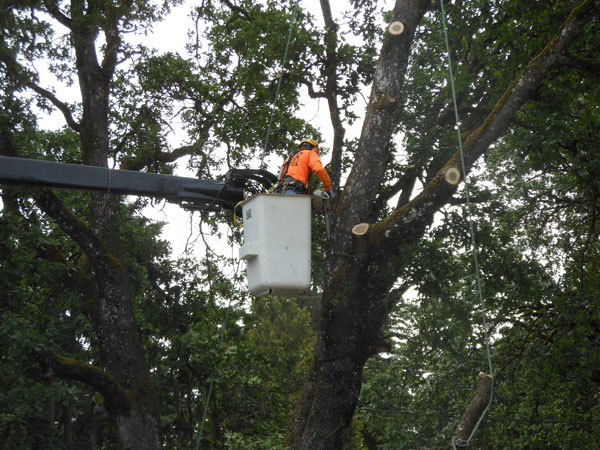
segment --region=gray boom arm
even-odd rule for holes
[[[238,203],[244,199],[244,191],[264,191],[278,180],[276,176],[264,170],[232,170],[227,173],[224,181],[211,181],[192,178],[123,170],[29,159],[0,156],[0,184],[10,184],[92,191],[124,195],[132,195],[162,198],[178,204],[187,209],[219,210],[224,209],[233,210]]]

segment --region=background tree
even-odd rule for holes
[[[240,167],[249,157],[240,149],[257,143],[255,130],[239,127],[251,118],[266,124],[265,97],[272,92],[277,78],[272,66],[280,60],[281,48],[257,53],[259,36],[230,33],[241,8],[199,8],[197,15],[209,14],[215,25],[205,36],[214,52],[201,54],[196,48],[196,59],[184,59],[175,54],[158,55],[144,47],[127,42],[124,38],[129,32],[142,32],[162,17],[175,2],[156,5],[139,2],[112,3],[75,1],[14,3],[3,4],[1,65],[3,74],[1,128],[2,154],[96,165],[120,164],[122,168],[168,172],[173,169],[167,164],[187,155],[200,176],[214,178],[227,167]],[[161,328],[164,338],[149,338],[158,328],[157,318],[140,313],[140,308],[163,291],[169,274],[182,278],[163,258],[166,246],[141,245],[125,224],[134,222],[140,228],[146,224],[130,217],[140,207],[124,208],[119,198],[102,194],[75,196],[40,190],[31,192],[3,189],[4,215],[22,219],[27,228],[36,223],[39,213],[45,213],[42,236],[60,229],[65,238],[48,253],[36,248],[30,255],[64,265],[65,276],[36,282],[56,284],[52,289],[69,291],[78,299],[73,311],[64,309],[61,315],[84,314],[90,325],[84,330],[79,322],[67,346],[52,342],[34,346],[51,375],[82,382],[97,390],[97,406],[109,413],[123,448],[159,448],[160,441],[159,395],[151,380],[152,363],[161,358],[145,351],[182,346],[182,338],[168,340],[169,332]],[[70,105],[41,81],[35,69],[41,62],[58,82],[77,83],[81,100]],[[63,114],[66,127],[50,137],[37,127],[36,112],[55,109]],[[253,22],[269,20],[270,26],[288,25],[289,13],[276,11],[275,4],[251,8]],[[166,119],[185,120],[189,141],[178,148],[165,148],[167,136],[173,131]],[[280,139],[307,128],[302,121],[284,116],[274,122]],[[206,384],[215,375],[209,375],[210,359],[205,360],[200,377],[190,377],[184,396],[198,391],[196,383]],[[184,423],[188,435],[168,437],[191,445],[199,418],[194,410]],[[297,87],[283,86],[279,105],[297,105]],[[223,434],[219,418],[227,414],[216,412],[213,440],[222,446]],[[7,286],[23,283],[16,272],[4,271]],[[227,142],[231,145],[224,156],[214,153],[215,142]],[[7,236],[7,253],[12,239],[26,239],[19,227],[11,227],[15,237]],[[207,298],[214,304],[222,299],[224,286],[215,294],[211,288]],[[154,240],[159,229],[150,227],[139,234]],[[264,93],[248,90],[247,82],[264,84]],[[212,283],[217,283],[213,261],[205,273]],[[215,326],[224,309],[217,305],[211,326]],[[97,432],[88,441],[92,447],[99,445]],[[177,330],[191,337],[191,324]],[[177,295],[174,309],[181,300],[182,290],[172,287]],[[114,441],[114,434],[109,430],[103,445]],[[189,290],[201,289],[205,284],[190,283]],[[241,54],[237,70],[232,70],[232,61]],[[13,425],[19,422],[8,423],[7,434],[13,433]],[[234,36],[234,41],[222,41],[224,35]],[[30,426],[23,433],[38,435]],[[13,304],[23,299],[22,295],[11,300]],[[208,341],[215,356],[214,340]],[[188,406],[200,399],[190,397]]]

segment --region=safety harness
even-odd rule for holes
[[[286,160],[280,171],[278,178],[279,178],[279,184],[275,190],[276,193],[285,193],[289,189],[293,190],[299,194],[303,194],[307,193],[306,186],[301,182],[287,175],[287,174],[291,161],[299,152],[307,150],[308,149],[299,149],[290,155]]]

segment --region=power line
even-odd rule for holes
[[[570,420],[554,419],[550,418],[546,419],[535,419],[515,417],[492,417],[488,416],[485,420],[496,422],[519,422],[533,424],[556,424],[579,425],[590,425],[588,426],[600,425],[600,421],[582,421]],[[450,419],[459,419],[459,416],[445,413],[426,413],[404,410],[370,408],[369,408],[358,408],[360,411],[391,415],[400,415],[420,417],[438,417]]]

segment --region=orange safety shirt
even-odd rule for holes
[[[315,172],[323,184],[326,191],[330,191],[332,187],[330,179],[326,170],[323,166],[316,149],[309,150],[302,150],[293,155],[286,172],[282,175],[289,176],[301,182],[306,186],[311,171]]]

